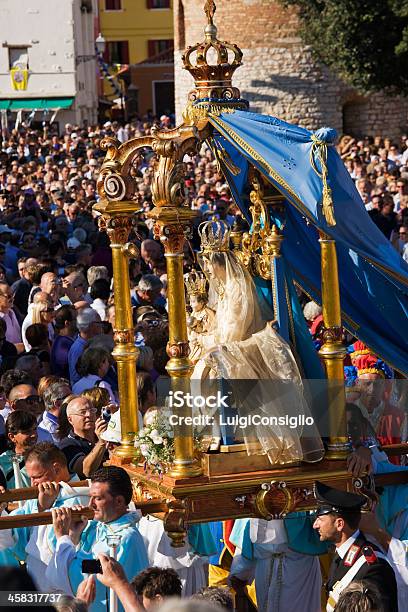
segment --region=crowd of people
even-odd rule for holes
[[[132,137],[150,134],[152,123],[170,128],[172,119],[164,116],[159,120],[136,121],[123,127],[114,123],[82,128],[67,124],[61,136],[24,125],[3,135],[0,157],[0,479],[1,490],[38,486],[38,496],[12,512],[21,515],[52,510],[53,525],[0,531],[0,564],[13,566],[3,574],[2,585],[25,584],[24,591],[65,592],[58,605],[65,610],[106,609],[106,586],[114,590],[126,611],[144,609],[209,611],[235,608],[229,589],[207,585],[205,570],[209,554],[217,553],[209,544],[214,533],[204,531],[207,546],[201,549],[189,540],[180,554],[172,552],[161,523],[129,509],[133,488],[125,470],[104,464],[121,439],[108,425],[120,409],[117,373],[112,355],[115,318],[112,258],[108,235],[98,230],[98,218],[92,207],[98,200],[96,181],[105,153],[99,148],[103,136],[116,136],[122,143]],[[168,330],[166,265],[162,245],[152,238],[152,221],[145,215],[153,207],[151,189],[155,156],[146,155],[131,168],[142,210],[131,238],[140,248],[140,257],[129,260],[135,342],[140,352],[137,365],[137,379],[140,419],[156,404],[156,383],[166,376]],[[408,262],[408,139],[396,143],[378,138],[342,139],[338,149],[373,221]],[[184,268],[187,273],[194,265],[194,250],[198,250],[198,223],[215,216],[232,226],[240,214],[210,149],[205,148],[185,162],[186,199],[197,214],[192,241],[185,248]],[[347,603],[338,602],[336,610],[381,610],[378,591],[357,582],[342,594]],[[317,346],[321,335],[322,310],[302,295],[305,316]],[[352,364],[363,381],[367,368],[385,372],[376,358],[355,348]],[[84,579],[81,563],[95,557],[101,562],[97,574]],[[372,461],[363,451],[352,459],[351,470],[358,473]],[[75,516],[75,509],[89,504],[94,512],[93,521]],[[398,441],[376,421],[377,433],[384,443]],[[91,487],[87,493],[70,484],[90,477]],[[113,560],[109,537],[118,533],[121,537]],[[372,607],[349,607],[367,599]],[[370,396],[367,421],[376,405]],[[245,572],[236,571],[236,580],[244,581]],[[21,575],[20,563],[27,565],[28,575]],[[349,537],[357,530],[343,529]]]
[[[338,149],[348,171],[353,180],[371,218],[384,235],[391,241],[404,260],[408,262],[408,157],[407,136],[402,137],[400,142],[394,142],[389,139],[383,139],[379,137],[356,140],[350,137],[344,136],[340,141]]]

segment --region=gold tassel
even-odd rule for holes
[[[322,202],[323,213],[327,223],[330,227],[336,225],[336,222],[334,214],[334,205],[332,195],[332,191],[327,181],[328,172],[327,167],[327,143],[317,139],[315,135],[312,135],[312,146],[310,154],[310,162],[313,169],[322,180],[323,185]],[[321,171],[318,170],[315,161],[315,154],[320,161]]]

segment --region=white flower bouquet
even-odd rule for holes
[[[145,426],[136,436],[135,441],[135,445],[139,450],[145,465],[145,469],[149,469],[154,473],[163,474],[169,469],[174,459],[174,433],[172,427],[170,426],[167,414],[157,410],[152,413],[145,421]]]
[[[175,455],[174,442],[174,432],[169,420],[171,413],[167,408],[154,408],[152,411],[147,413],[144,418],[144,428],[135,436],[135,447],[138,448],[142,459],[144,463],[144,469],[162,475],[170,469],[173,463]],[[202,440],[194,435],[194,454],[199,460],[204,449]]]

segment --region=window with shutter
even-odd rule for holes
[[[110,65],[117,64],[129,64],[129,45],[128,41],[107,41],[105,50],[104,55],[104,61]]]
[[[9,53],[9,68],[11,69],[20,66],[18,67],[28,68],[28,47],[9,47],[8,51]]]
[[[109,10],[113,11],[117,10],[121,10],[122,6],[121,5],[121,0],[105,0],[105,10]]]
[[[147,0],[147,8],[150,9],[166,9],[170,8],[170,0]]]
[[[162,40],[148,40],[148,57],[153,57],[158,55],[168,50],[173,48],[174,44],[173,39],[164,39]]]

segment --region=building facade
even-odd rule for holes
[[[143,115],[149,110],[156,114],[169,105],[166,101],[171,97],[171,106],[174,111],[174,81],[173,58],[174,41],[173,20],[173,0],[99,0],[99,18],[100,30],[106,41],[104,60],[109,67],[111,74],[115,74],[115,67],[130,65],[129,76],[130,80],[126,93],[128,100],[129,115],[137,113]],[[107,81],[104,82],[104,95],[111,99],[117,96]],[[170,61],[166,60],[170,56]]]
[[[303,45],[298,33],[299,22],[294,9],[283,7],[281,3],[273,0],[218,0],[215,18],[219,38],[237,44],[243,50],[243,65],[234,74],[234,85],[240,88],[242,97],[250,101],[251,110],[275,116],[313,130],[327,124],[340,132],[357,136],[376,135],[398,137],[408,124],[408,100],[400,97],[388,97],[381,93],[362,95],[348,86],[325,67],[314,62],[308,49]],[[202,0],[174,0],[176,113],[179,119],[186,103],[188,91],[193,87],[192,77],[182,67],[181,56],[186,46],[194,44],[203,39],[203,29],[205,22]]]
[[[2,0],[0,6],[0,108],[12,115],[21,111],[24,120],[29,112],[30,121],[37,122],[54,118],[61,126],[66,123],[81,124],[85,119],[90,123],[96,122],[98,101],[97,92],[97,71],[94,44],[97,13],[97,0],[59,0],[51,3],[47,0]]]

